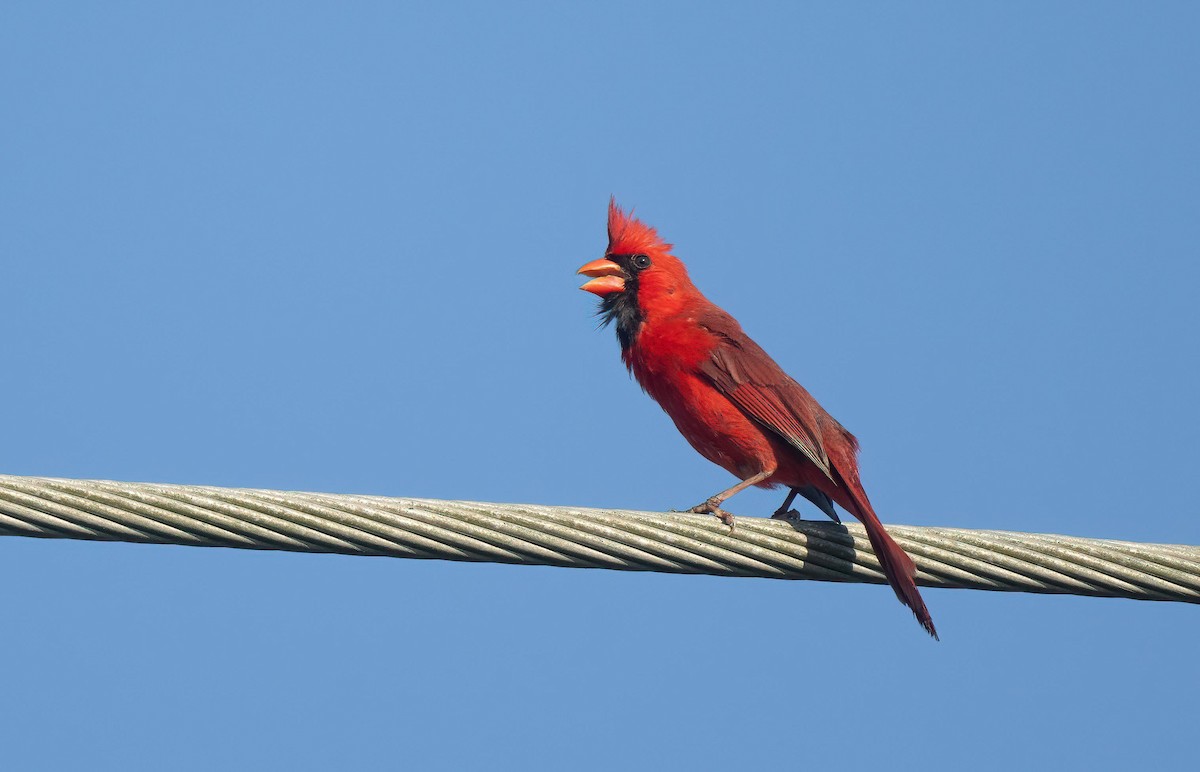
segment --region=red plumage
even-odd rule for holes
[[[601,315],[616,325],[625,364],[646,392],[660,404],[686,439],[700,454],[734,474],[741,482],[691,510],[715,514],[732,527],[733,517],[719,507],[723,501],[751,484],[763,487],[788,486],[792,491],[779,515],[799,492],[837,520],[829,500],[834,501],[861,521],[888,580],[898,597],[932,636],[938,635],[914,580],[916,566],[879,521],[861,484],[857,467],[858,441],[745,334],[735,319],[707,299],[692,283],[682,262],[670,254],[671,246],[661,240],[655,230],[622,211],[610,201],[608,224],[609,245],[604,258],[585,265],[579,272],[594,278],[581,287],[602,297]]]

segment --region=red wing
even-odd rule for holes
[[[701,320],[701,324],[717,335],[720,342],[700,368],[702,373],[720,391],[749,416],[776,434],[802,453],[832,479],[829,459],[821,441],[818,422],[823,411],[805,389],[788,376],[764,351],[745,334],[730,316],[722,314]]]

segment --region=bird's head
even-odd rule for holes
[[[682,262],[669,253],[673,246],[663,241],[653,228],[621,210],[614,200],[610,200],[608,215],[608,244],[604,257],[585,264],[577,272],[590,278],[579,288],[601,297],[599,314],[605,325],[615,321],[622,348],[628,349],[642,323],[648,316],[670,313],[681,306],[687,296],[695,291]]]

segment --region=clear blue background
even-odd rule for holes
[[[0,397],[2,473],[667,510],[692,505],[731,481],[692,451],[622,370],[611,331],[599,332],[573,270],[602,253],[607,196],[614,194],[674,242],[697,282],[862,439],[864,478],[883,520],[1197,544],[1200,149],[1200,11],[1194,3],[754,4],[722,8],[698,4],[8,3],[0,11]],[[1194,764],[1199,616],[1192,605],[927,590],[943,643],[929,641],[887,588],[0,538],[0,742],[9,769],[428,768],[1122,768]],[[755,490],[733,500],[738,514],[769,514],[779,495]]]

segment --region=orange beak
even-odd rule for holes
[[[581,267],[576,273],[593,278],[579,288],[602,297],[611,294],[624,291],[625,287],[624,272],[619,265],[610,260],[601,258],[588,263]]]

